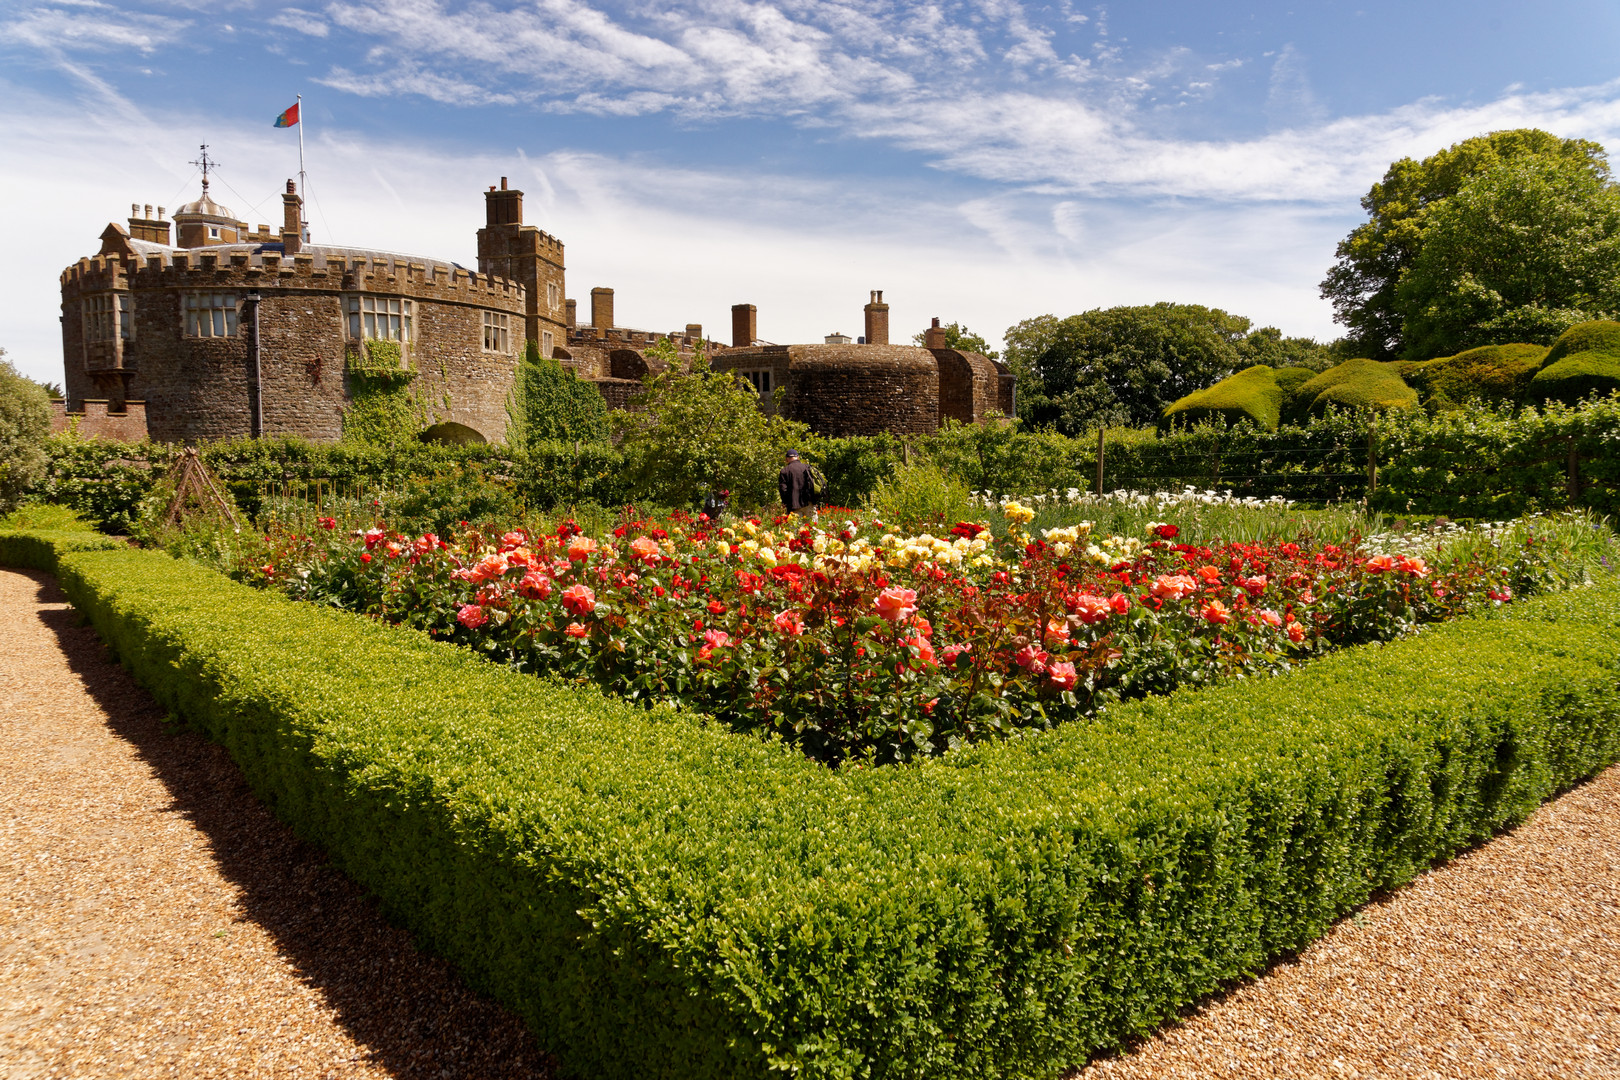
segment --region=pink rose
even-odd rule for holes
[[[790,609],[782,612],[774,616],[773,623],[778,632],[786,636],[797,636],[802,634],[805,629],[802,618],[798,612]]]
[[[1210,623],[1218,625],[1225,624],[1230,621],[1231,613],[1221,601],[1216,600],[1209,603],[1204,607],[1201,613],[1203,618]]]
[[[1116,592],[1110,597],[1108,602],[1111,609],[1117,614],[1128,614],[1131,604],[1131,597],[1123,593]]]
[[[531,569],[526,573],[518,584],[517,591],[522,595],[530,599],[539,600],[547,599],[551,593],[552,587],[551,581],[539,572]]]
[[[565,608],[572,614],[581,615],[589,614],[594,610],[596,599],[592,590],[583,584],[575,584],[562,592],[562,601]]]
[[[704,642],[709,649],[730,647],[731,639],[728,633],[718,629],[711,628],[704,632]]]
[[[1382,573],[1394,570],[1397,566],[1395,559],[1388,554],[1370,557],[1363,565],[1365,570],[1371,573]]]
[[[1044,635],[1048,642],[1067,643],[1070,632],[1068,624],[1064,620],[1052,619],[1046,625]]]
[[[937,666],[937,658],[932,644],[927,638],[920,635],[916,635],[909,639],[907,643],[915,652],[916,658],[922,666],[930,668]]]
[[[588,630],[583,624],[576,622],[570,622],[563,632],[568,636],[576,638],[583,638],[588,636]]]
[[[468,604],[461,607],[457,615],[457,621],[467,629],[477,629],[488,622],[488,617],[483,608],[476,604]]]
[[[1400,570],[1421,578],[1428,575],[1429,569],[1423,559],[1414,557],[1408,557],[1401,560]]]
[[[971,644],[964,643],[946,645],[941,651],[946,665],[954,666],[960,656],[971,652]]]
[[[1288,623],[1287,630],[1287,635],[1291,642],[1298,643],[1303,640],[1305,633],[1303,625],[1297,622]]]
[[[1190,575],[1159,575],[1152,584],[1150,591],[1153,596],[1161,600],[1180,600],[1197,591],[1198,585]]]
[[[645,561],[657,558],[660,553],[659,543],[648,536],[641,536],[631,543],[631,549],[637,557]]]
[[[1071,606],[1082,623],[1089,625],[1105,620],[1113,613],[1114,607],[1111,601],[1091,594],[1081,594],[1075,597]]]
[[[567,550],[567,556],[569,560],[578,562],[587,560],[591,554],[598,550],[598,544],[592,539],[582,535],[574,537],[569,543]]]
[[[1078,680],[1078,675],[1073,663],[1064,661],[1052,664],[1047,672],[1047,679],[1057,688],[1066,690],[1074,687]]]
[[[884,590],[873,603],[881,616],[892,623],[899,623],[910,617],[917,609],[916,602],[917,598],[914,590],[898,587],[892,587]]]
[[[1019,666],[1032,673],[1037,675],[1045,673],[1049,654],[1032,644],[1026,644],[1015,655],[1014,660]]]
[[[1276,611],[1268,609],[1263,609],[1258,612],[1259,620],[1269,627],[1276,628],[1282,625],[1282,618]]]
[[[1240,578],[1237,583],[1252,597],[1257,597],[1261,595],[1269,584],[1268,578],[1264,575],[1255,575],[1253,576]]]

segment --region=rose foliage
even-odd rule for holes
[[[349,536],[325,518],[313,533],[273,533],[238,576],[254,584],[426,631],[522,670],[588,683],[644,704],[668,703],[703,711],[741,730],[776,731],[821,760],[895,761],[1091,715],[1112,701],[1233,677],[1279,672],[1324,649],[1400,637],[1421,625],[1505,602],[1532,587],[1550,553],[1536,546],[1475,548],[1455,560],[1371,553],[1356,544],[1181,544],[1174,524],[1151,522],[1145,537],[1092,536],[1084,523],[1033,537],[1021,531],[1033,513],[1016,503],[1004,507],[1010,535],[997,541],[984,523],[961,522],[942,536],[911,535],[847,514],[824,514],[818,526],[785,519],[718,528],[701,516],[626,522],[610,536],[588,537],[568,522],[549,534],[464,528],[451,537],[399,535],[382,525]]]

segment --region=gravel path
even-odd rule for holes
[[[551,1077],[549,1062],[509,1013],[469,992],[445,964],[419,954],[353,885],[258,805],[223,750],[188,732],[166,729],[160,711],[75,619],[46,575],[0,570],[0,1005],[0,1075],[9,1080],[55,1077]],[[1544,808],[1527,824],[1342,922],[1327,938],[1121,1057],[1092,1062],[1077,1079],[1213,1077],[1620,1077],[1620,766]]]
[[[1528,822],[1344,920],[1294,960],[1280,964],[1120,1058],[1095,1061],[1077,1075],[1084,1080],[1130,1080],[1219,1077],[1332,1078],[1620,1078],[1620,765],[1541,808]]]
[[[389,926],[358,888],[282,826],[252,796],[226,752],[193,733],[166,730],[161,710],[114,664],[92,630],[78,625],[50,576],[0,570],[0,1075],[9,1080],[64,1077],[531,1077],[552,1075],[545,1058],[512,1014],[471,993],[445,964],[416,952],[407,935]]]

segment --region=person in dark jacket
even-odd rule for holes
[[[781,500],[787,511],[798,515],[803,519],[814,521],[817,517],[816,506],[812,495],[809,468],[800,458],[797,450],[787,450],[786,463],[779,473],[778,484]]]

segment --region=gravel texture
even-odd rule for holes
[[[76,619],[47,575],[0,570],[0,1075],[9,1080],[55,1077],[551,1077],[556,1070],[513,1016],[469,991],[444,963],[424,955],[316,851],[298,841],[255,800],[222,748],[163,723],[163,714]],[[1620,1077],[1620,766],[1543,808],[1526,824],[1343,921],[1325,939],[1119,1057],[1094,1061],[1074,1078],[1282,1077]]]
[[[1084,1080],[1122,1080],[1221,1077],[1331,1078],[1620,1077],[1620,765],[1542,807],[1527,823],[1351,915],[1315,944],[1118,1058],[1094,1061],[1077,1075]]]
[[[0,570],[0,1076],[10,1080],[64,1077],[547,1077],[554,1070],[512,1014],[469,991],[445,963],[417,952],[407,935],[389,925],[360,890],[258,804],[225,752],[194,733],[169,729],[157,705],[113,662],[93,631],[80,625],[48,575]]]

